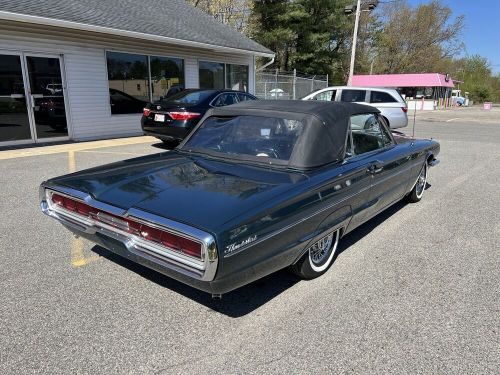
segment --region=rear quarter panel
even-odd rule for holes
[[[292,264],[302,255],[309,245],[330,231],[348,226],[352,216],[351,202],[358,197],[353,193],[360,187],[354,183],[350,185],[345,183],[346,178],[342,174],[343,168],[324,174],[316,175],[287,193],[276,202],[269,202],[267,207],[259,207],[240,218],[237,225],[232,226],[228,222],[227,229],[217,235],[220,261],[219,269],[213,284],[213,288],[219,290],[228,288],[233,289],[250,281],[255,280]],[[331,190],[327,198],[326,190]],[[245,244],[234,250],[239,244]],[[341,187],[333,189],[333,185]]]
[[[413,166],[410,174],[410,178],[406,190],[408,192],[412,189],[415,183],[420,171],[424,164],[437,157],[440,151],[440,144],[436,140],[428,139],[413,139],[405,138],[408,143],[409,141],[411,152],[411,159],[413,162]]]

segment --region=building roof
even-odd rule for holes
[[[0,5],[0,19],[34,23],[131,37],[161,42],[178,44],[201,48],[208,48],[220,51],[230,51],[271,57],[275,53],[226,25],[224,25],[202,11],[190,5],[184,0],[33,0],[1,0]]]
[[[445,74],[433,73],[424,73],[420,74],[392,74],[370,75],[353,75],[352,86],[386,87],[454,87],[453,79],[449,78],[447,82]]]

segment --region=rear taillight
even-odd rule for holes
[[[128,219],[126,219],[126,221],[128,224],[128,229],[127,231],[132,234],[139,236],[141,235],[141,226],[143,226],[139,223]]]
[[[64,208],[71,211],[76,211],[76,202],[72,200],[68,199],[64,199]]]
[[[407,113],[408,109],[408,107],[401,107],[402,111],[405,113]]]
[[[161,241],[162,231],[158,229],[150,227],[146,225],[142,225],[141,228],[140,235],[145,239],[153,242],[157,242],[160,243]]]
[[[54,193],[51,195],[51,199],[54,204],[65,209],[88,217],[97,215],[98,210],[84,203],[59,195],[59,194]]]
[[[64,205],[64,197],[61,196],[57,194],[52,194],[52,202],[57,205],[63,207]]]
[[[143,108],[143,114],[146,118],[147,117],[151,114],[151,110],[148,108]]]
[[[181,249],[181,245],[177,236],[167,232],[164,232],[161,237],[161,241],[163,245],[167,247],[178,251]]]
[[[76,212],[82,215],[86,216],[90,216],[91,212],[92,212],[92,208],[89,206],[80,202],[76,202]]]
[[[161,229],[127,218],[125,218],[102,211],[81,202],[56,193],[51,193],[51,199],[52,203],[60,207],[77,214],[112,226],[141,238],[147,241],[155,243],[170,249],[198,259],[202,259],[202,245],[195,241]]]
[[[184,238],[179,238],[180,242],[181,250],[184,254],[194,257],[199,258],[201,258],[201,245],[198,243],[194,241]]]
[[[200,117],[201,114],[200,113],[188,112],[167,112],[168,115],[174,120],[189,120]]]
[[[44,107],[49,108],[53,108],[55,107],[55,103],[51,100],[47,100],[45,101],[39,102],[38,105]]]
[[[202,258],[202,247],[200,243],[191,240],[161,229],[155,228],[146,224],[141,224],[140,235],[144,239],[161,245],[172,250],[177,251],[189,256],[200,259]]]

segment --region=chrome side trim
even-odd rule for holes
[[[228,254],[224,256],[226,258],[234,255],[249,248],[269,239],[286,231],[321,213],[334,207],[342,203],[371,188],[371,186],[367,186],[360,190],[337,201],[322,208],[317,211],[286,226],[266,235],[247,245],[242,247],[236,251]]]
[[[269,239],[286,231],[321,213],[334,207],[346,201],[367,190],[368,190],[389,178],[393,178],[395,176],[393,175],[387,177],[383,180],[379,181],[374,184],[372,183],[364,188],[337,201],[322,208],[306,217],[301,219],[275,231],[266,235],[247,245],[241,248],[234,252],[224,255],[224,258],[227,258],[258,244]],[[396,174],[400,174],[406,172],[421,163],[415,163]],[[320,188],[323,188],[327,185],[325,185]]]
[[[163,267],[171,269],[191,277],[204,281],[212,281],[215,277],[218,264],[218,258],[210,260],[207,254],[209,248],[215,246],[215,238],[210,234],[195,228],[133,208],[127,211],[96,200],[89,195],[73,189],[54,187],[42,187],[40,189],[41,201],[40,205],[43,213],[78,231],[92,235],[98,233],[114,239],[122,243],[128,251],[158,264]],[[200,260],[188,256],[171,249],[161,246],[118,228],[103,222],[88,218],[51,204],[51,200],[46,196],[53,192],[66,196],[72,199],[78,200],[98,209],[126,218],[134,219],[148,225],[159,228],[190,239],[202,244],[202,259]]]
[[[417,162],[404,169],[400,170],[397,172],[388,176],[383,177],[385,178],[380,179],[371,185],[372,187],[375,186],[376,186],[390,179],[403,173],[407,172],[413,168],[422,164],[419,162]]]

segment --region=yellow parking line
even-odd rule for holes
[[[69,173],[72,173],[76,171],[76,166],[75,151],[68,151],[68,169]]]
[[[84,250],[84,244],[82,239],[73,237],[72,239],[71,254],[71,265],[76,268],[77,267],[81,267],[96,261],[100,259],[100,255],[93,255],[89,257],[85,257]]]
[[[144,136],[139,137],[135,137],[107,140],[87,142],[83,142],[66,144],[49,146],[27,148],[12,150],[0,151],[0,160],[34,156],[48,155],[52,154],[63,153],[71,151],[78,151],[110,147],[122,146],[146,143],[155,143],[156,139],[154,137]]]
[[[84,244],[82,239],[78,238],[72,237],[71,248],[71,265],[74,267],[81,267],[86,265],[92,262],[99,260],[100,257],[97,255],[93,255],[89,257],[85,257],[84,250]],[[76,155],[76,150],[68,151],[68,171],[71,173],[77,170],[75,153]]]
[[[107,151],[89,150],[80,150],[77,152],[86,153],[93,153],[108,154],[127,155],[140,156],[144,156],[148,154],[144,153],[140,153],[122,152]]]

